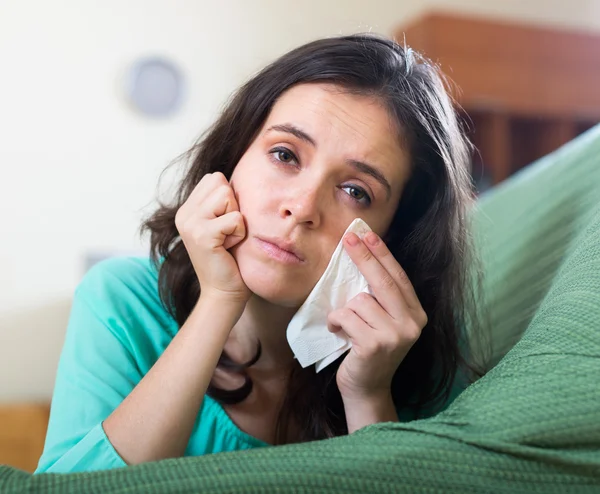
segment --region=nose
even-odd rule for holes
[[[316,228],[320,225],[322,220],[323,198],[319,186],[314,184],[306,184],[305,186],[293,188],[286,195],[280,206],[280,216],[285,219],[291,219],[298,224],[302,224],[311,228]]]

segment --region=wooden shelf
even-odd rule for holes
[[[493,185],[532,161],[554,150],[600,121],[600,35],[591,34],[441,13],[430,13],[412,23],[397,30],[395,36],[439,65],[453,83],[450,88],[457,103],[464,111],[472,129],[470,137],[479,151],[473,156],[474,175],[485,175]]]

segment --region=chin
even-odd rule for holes
[[[246,285],[253,294],[275,305],[291,308],[296,308],[300,306],[306,298],[306,294],[298,293],[298,286],[288,279],[283,279],[280,273],[273,272],[263,266],[249,266],[245,269],[240,266],[241,275]]]
[[[304,302],[310,290],[305,289],[299,282],[299,277],[297,272],[291,273],[283,266],[276,263],[262,262],[250,255],[246,256],[241,250],[234,253],[240,272],[242,279],[250,291],[257,296],[273,304],[284,307],[297,308]]]

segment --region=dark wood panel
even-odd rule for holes
[[[396,31],[395,38],[422,53],[439,65],[452,82],[449,86],[472,128],[469,136],[477,148],[473,156],[473,172],[475,182],[495,184],[503,180],[522,167],[551,152],[600,121],[600,34],[595,34],[443,13],[433,12]]]
[[[440,64],[442,69],[462,90],[456,96],[463,105],[471,107],[500,109],[510,112],[600,120],[600,35],[492,21],[482,19],[434,13],[423,17],[412,24],[398,29],[395,34],[396,39],[406,38],[407,44]]]

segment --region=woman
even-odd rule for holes
[[[143,259],[115,259],[97,265],[78,286],[58,372],[46,445],[37,472],[59,472],[104,469],[167,458],[319,439],[350,433],[372,423],[427,416],[447,404],[455,388],[472,378],[460,329],[476,321],[468,267],[472,262],[466,216],[472,200],[467,143],[438,71],[408,48],[369,34],[319,40],[291,51],[260,72],[239,90],[215,124],[189,153],[189,164],[173,204],[162,205],[143,225],[150,234],[153,263]],[[328,329],[343,332],[353,341],[352,349],[320,373],[299,367],[286,341],[286,326],[322,274],[348,225],[359,216],[374,230],[362,240],[352,234],[343,238],[343,246],[372,287],[373,295],[362,294],[328,316]]]

